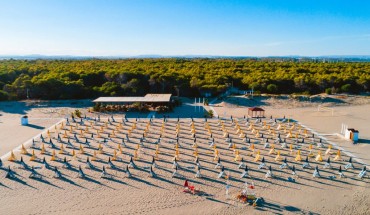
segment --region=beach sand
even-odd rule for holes
[[[229,182],[231,187],[227,198],[225,187],[227,180],[216,178],[220,170],[214,168],[216,163],[213,158],[213,150],[209,145],[203,119],[195,118],[195,124],[200,162],[202,166],[201,172],[205,177],[199,179],[194,177],[195,173],[193,140],[190,134],[189,118],[181,118],[180,145],[179,178],[172,178],[172,160],[175,151],[173,143],[177,118],[183,111],[188,116],[201,116],[203,109],[196,111],[191,103],[187,107],[170,114],[171,118],[165,127],[166,131],[160,145],[155,178],[149,176],[150,163],[156,147],[153,143],[158,139],[163,119],[155,119],[149,130],[147,140],[138,152],[140,158],[135,161],[138,169],[130,169],[133,176],[129,179],[124,171],[129,162],[130,156],[134,155],[141,136],[147,125],[148,119],[141,119],[130,138],[132,142],[126,142],[126,146],[122,146],[123,154],[118,153],[118,161],[113,161],[118,170],[108,168],[107,160],[114,155],[114,150],[118,151],[117,146],[135,121],[133,117],[107,145],[103,144],[104,154],[98,154],[99,161],[92,161],[95,169],[85,168],[86,157],[92,157],[102,139],[91,140],[91,147],[84,146],[86,154],[78,154],[77,159],[71,159],[72,148],[65,148],[66,154],[59,154],[60,143],[54,138],[58,160],[50,161],[53,149],[46,143],[46,155],[40,155],[41,140],[37,137],[35,152],[39,160],[29,161],[32,150],[28,148],[28,155],[22,155],[16,149],[15,154],[18,160],[23,156],[27,164],[35,167],[36,171],[43,175],[42,180],[28,178],[30,171],[20,168],[18,163],[3,160],[0,182],[0,214],[244,214],[248,213],[263,214],[368,214],[370,210],[370,187],[368,178],[360,180],[356,176],[363,166],[354,160],[355,169],[344,170],[347,178],[339,179],[336,173],[340,164],[343,168],[349,158],[346,154],[342,153],[343,161],[334,161],[336,150],[332,148],[332,154],[323,155],[325,161],[330,156],[334,169],[322,169],[325,162],[310,161],[312,166],[319,166],[322,178],[312,178],[313,169],[301,169],[302,162],[295,161],[296,154],[290,154],[289,149],[275,148],[281,151],[281,155],[287,158],[290,166],[295,165],[299,176],[294,183],[286,181],[287,177],[292,176],[289,169],[279,169],[281,163],[274,160],[276,154],[269,154],[270,148],[264,149],[262,143],[256,144],[256,148],[265,157],[267,165],[273,167],[274,179],[265,178],[266,169],[258,169],[259,161],[254,161],[254,157],[250,156],[250,149],[245,147],[242,138],[238,137],[230,120],[225,121],[225,126],[249,168],[251,178],[239,178],[243,170],[237,168],[238,162],[233,161],[235,156],[233,150],[228,148],[216,119],[208,120],[221,156],[222,162],[230,176]],[[271,106],[264,106],[267,115],[291,117],[318,132],[326,134],[339,133],[342,122],[359,130],[363,143],[356,145],[332,135],[324,136],[357,156],[368,164],[370,143],[365,142],[369,139],[367,105],[354,106],[336,107],[333,116],[327,112],[318,112],[314,107],[303,107],[292,109],[282,109]],[[72,107],[55,107],[29,108],[26,113],[30,116],[30,123],[40,127],[34,128],[24,127],[25,131],[19,132],[23,127],[18,124],[21,111],[16,113],[6,110],[2,112],[1,125],[9,131],[1,133],[0,139],[8,138],[7,148],[15,148],[41,131],[46,135],[44,128],[50,128],[51,136],[56,137],[52,124],[76,108],[85,109],[77,105]],[[265,202],[261,207],[253,207],[236,201],[235,196],[243,189],[245,182],[254,183],[255,187],[252,191],[258,196],[264,198]],[[243,117],[247,108],[230,107],[213,107],[221,117],[223,112],[227,112],[226,116]],[[202,191],[198,196],[182,192],[185,177],[193,185]],[[58,167],[64,176],[63,180],[55,178],[53,170],[44,168],[41,161],[44,156],[51,166]],[[9,164],[18,175],[16,179],[5,179],[5,169]],[[102,134],[105,138],[118,124],[120,114],[116,116],[117,122],[107,126]],[[114,178],[108,179],[100,178],[103,165]],[[74,169],[63,169],[63,157],[70,159]],[[77,177],[80,164],[87,177],[83,179]],[[246,126],[240,123],[241,128],[253,139],[253,135]],[[79,145],[73,139],[73,134],[68,134],[71,138],[77,153]],[[108,115],[102,115],[102,122],[97,128],[104,124]],[[72,124],[77,134],[86,126],[79,126],[79,130]],[[305,147],[302,151],[302,157],[306,157],[308,151]],[[336,175],[336,179],[328,179],[332,175]],[[57,129],[63,133],[59,123]],[[1,153],[7,152],[4,146]],[[328,148],[326,143],[322,152]],[[58,108],[58,111],[49,111],[53,109]],[[314,148],[315,155],[319,150]],[[87,115],[93,117],[97,115]]]

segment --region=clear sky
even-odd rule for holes
[[[0,55],[20,55],[33,54],[54,55],[127,56],[153,54],[166,55],[217,55],[240,56],[263,56],[300,55],[309,56],[332,55],[370,55],[370,1],[363,0],[243,0],[91,0],[0,0]]]

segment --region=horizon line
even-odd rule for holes
[[[337,55],[333,54],[323,55],[265,55],[261,56],[255,55],[218,55],[196,54],[174,55],[148,54],[130,55],[82,55],[60,54],[54,54],[50,55],[46,54],[0,54],[0,59],[11,58],[15,57],[16,58],[32,58],[36,59],[45,58],[45,59],[52,58],[103,58],[107,59],[112,58],[366,58],[364,59],[370,58],[370,55],[360,55],[353,54]]]

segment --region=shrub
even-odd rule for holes
[[[78,116],[76,117],[81,118],[81,111],[77,109],[74,111],[75,116]]]
[[[331,88],[327,88],[326,90],[325,88],[325,93],[329,95],[333,94],[332,93],[332,89]]]
[[[93,105],[93,110],[97,112],[99,112],[101,109],[101,103],[95,103],[94,107]]]
[[[140,103],[136,102],[138,103],[134,103],[130,106],[129,111],[139,111]]]
[[[128,107],[126,105],[122,105],[124,106],[121,106],[121,110],[124,112],[127,112],[128,111]]]
[[[209,103],[208,99],[205,99],[204,104],[206,106],[210,105],[209,104]]]
[[[204,116],[207,118],[213,118],[214,116],[214,112],[211,110],[207,111],[206,111]]]
[[[168,110],[170,109],[166,106],[158,106],[157,108],[156,106],[156,110],[158,113],[162,113],[170,111]]]
[[[273,84],[269,84],[267,87],[267,91],[271,93],[275,93],[279,90],[278,89],[277,85]]]
[[[209,110],[208,113],[209,117],[212,118],[213,118],[214,114],[213,110]]]
[[[145,105],[141,105],[143,106],[139,106],[138,109],[140,112],[148,112],[149,110],[149,106]]]
[[[254,91],[253,95],[254,93],[254,96],[260,96],[261,95],[261,91],[257,90],[258,91]]]
[[[351,91],[351,84],[346,84],[341,86],[341,91],[343,92],[347,92],[347,93]]]

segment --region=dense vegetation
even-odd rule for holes
[[[264,93],[295,93],[314,94],[324,92],[330,93],[341,92],[355,93],[368,92],[370,88],[370,63],[350,63],[280,62],[240,59],[132,59],[110,60],[93,59],[89,60],[0,60],[0,100],[17,100],[27,98],[27,90],[31,99],[69,99],[92,98],[100,96],[126,96],[143,95],[147,93],[171,93],[182,96],[198,96],[204,92],[210,92],[214,95],[221,93],[231,84],[242,90],[252,89]]]

